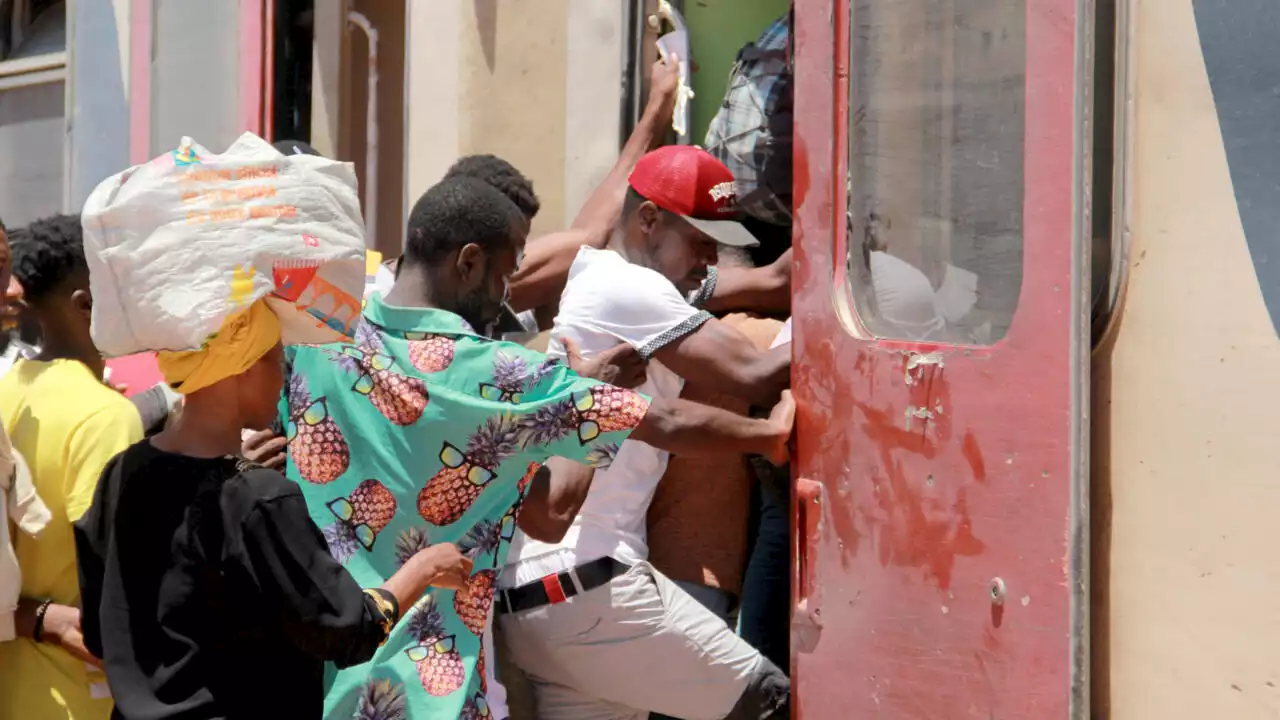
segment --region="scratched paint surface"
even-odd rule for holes
[[[1075,0],[1028,0],[1023,279],[1015,317],[1004,340],[993,348],[976,350],[859,340],[851,334],[832,302],[832,283],[843,284],[846,166],[848,121],[847,2],[818,0],[797,6],[796,246],[793,385],[799,406],[796,474],[819,483],[817,492],[797,496],[797,612],[793,672],[799,718],[1066,718],[1070,684],[1068,567],[1071,381],[1071,256]],[[1003,604],[992,603],[991,582],[1000,578]]]

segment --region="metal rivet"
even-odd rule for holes
[[[990,597],[993,605],[1000,606],[1004,604],[1006,596],[1006,589],[1004,581],[1001,578],[997,577],[991,580],[990,585]]]

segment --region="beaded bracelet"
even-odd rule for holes
[[[32,635],[35,642],[42,642],[43,627],[45,617],[49,608],[52,603],[52,599],[46,599],[37,607]]]

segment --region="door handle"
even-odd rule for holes
[[[792,615],[792,648],[794,653],[811,653],[815,650],[821,634],[822,626],[820,604],[821,587],[817,582],[818,551],[822,515],[823,487],[820,483],[807,478],[798,478],[795,487],[796,508],[795,547],[794,553],[795,565],[793,578],[794,604]]]

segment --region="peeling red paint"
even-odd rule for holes
[[[878,558],[881,565],[918,568],[940,590],[950,590],[953,570],[957,557],[979,556],[985,548],[985,544],[974,535],[965,486],[951,490],[949,481],[907,476],[903,463],[895,454],[895,450],[911,452],[929,460],[937,455],[937,445],[924,434],[904,431],[895,426],[888,413],[857,404],[865,420],[860,429],[878,450],[881,465],[871,479],[876,500],[875,508],[861,508],[868,535],[875,537]]]
[[[969,465],[970,469],[975,480],[979,482],[985,482],[986,478],[986,472],[985,463],[980,449],[974,436],[971,431],[966,431],[963,442],[962,448],[962,452]]]
[[[1067,718],[1069,690],[1069,594],[1059,559],[1067,556],[1068,494],[1060,482],[1041,482],[1041,476],[1070,479],[1071,294],[1052,290],[1070,286],[1072,211],[1074,0],[1027,0],[1024,237],[1023,279],[1017,314],[1006,337],[994,347],[964,350],[927,344],[861,339],[850,333],[839,309],[850,302],[844,283],[848,240],[845,235],[848,104],[847,87],[849,4],[835,0],[812,0],[796,5],[795,227],[793,386],[798,403],[795,471],[823,487],[820,523],[809,514],[795,541],[811,560],[812,588],[795,587],[796,601],[822,618],[823,642],[808,646],[792,660],[795,706],[799,718],[891,717],[896,718],[998,717],[1004,720],[1054,720]],[[1012,597],[1034,596],[1034,603],[991,603],[989,587],[998,576]],[[1018,474],[1029,467],[1038,475],[1032,484]],[[1019,458],[1016,464],[986,458]]]

